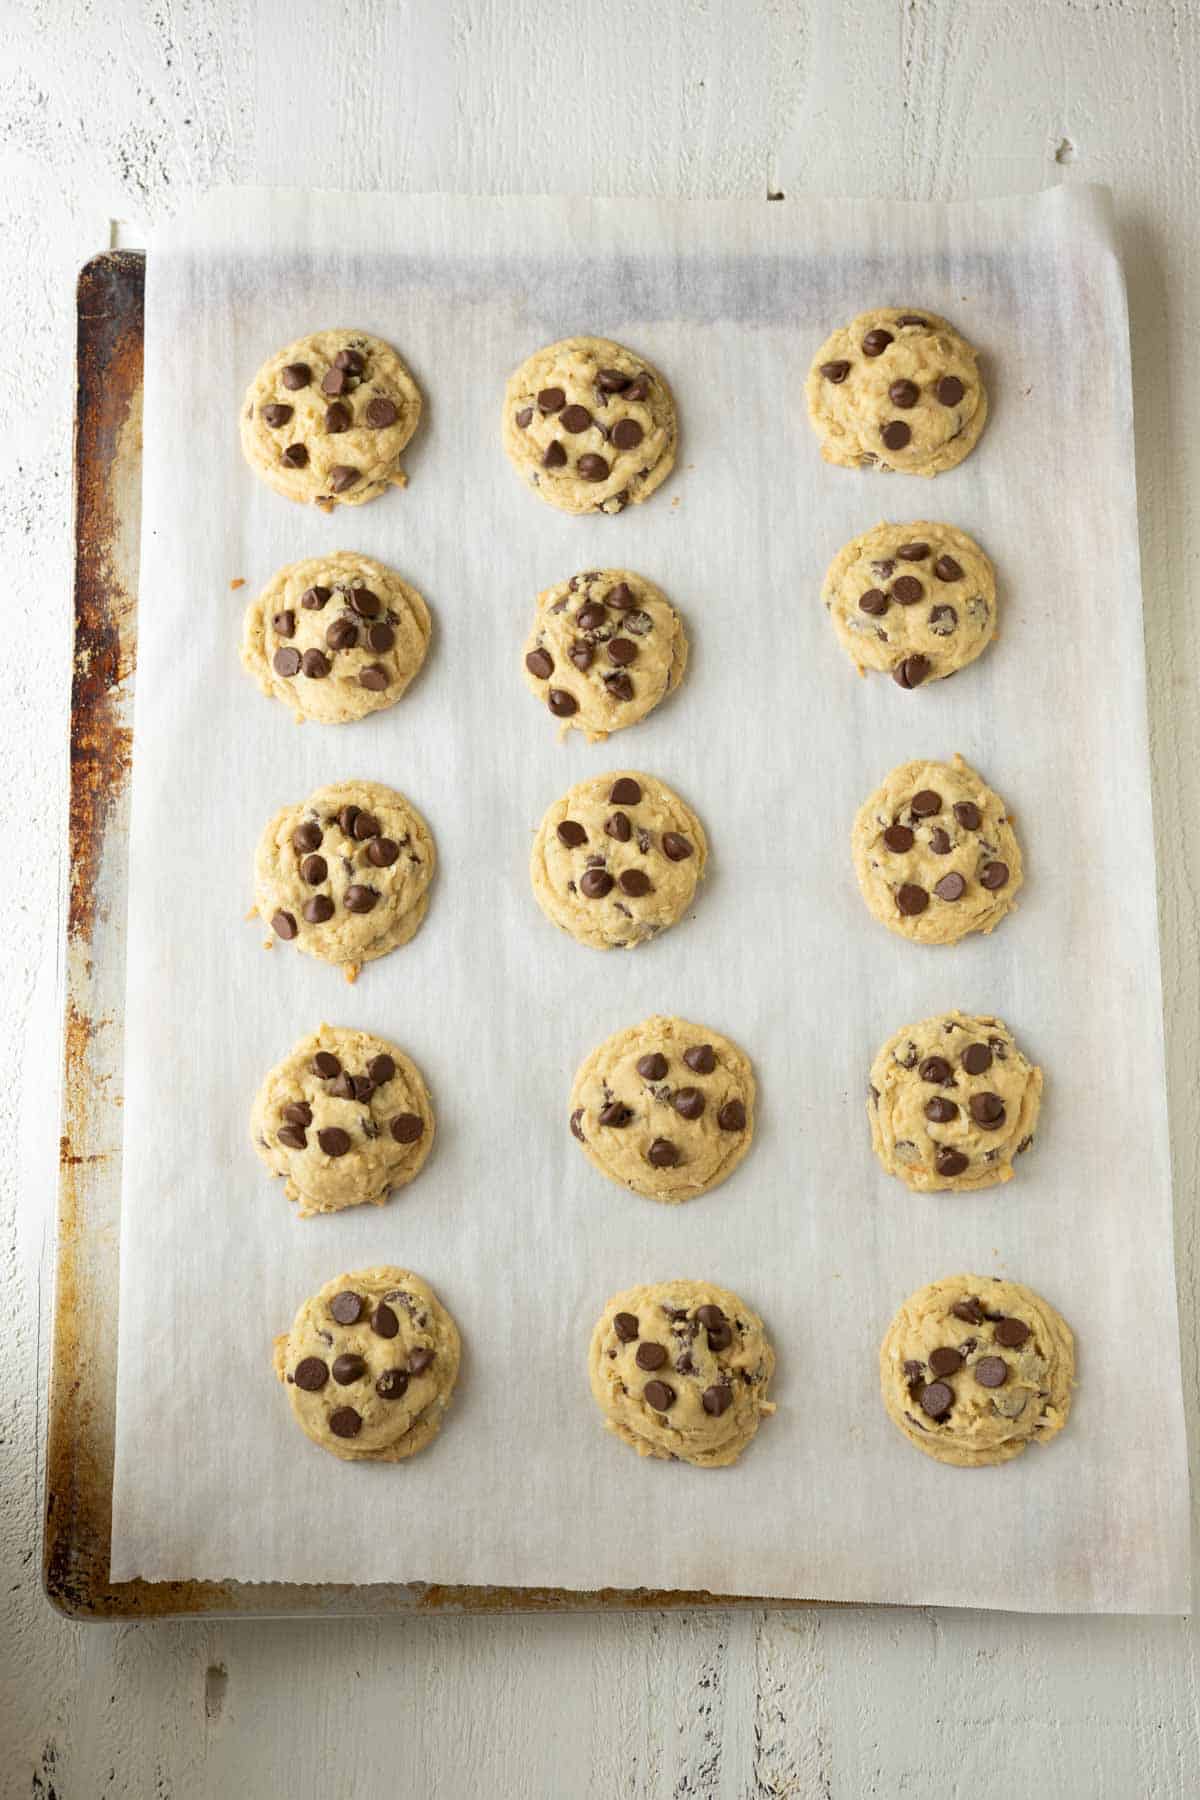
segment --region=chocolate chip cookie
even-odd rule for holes
[[[764,1419],[777,1409],[767,1396],[776,1361],[762,1321],[735,1293],[707,1282],[675,1281],[635,1287],[612,1297],[595,1327],[589,1351],[590,1386],[608,1429],[644,1456],[685,1461],[701,1468],[726,1467],[736,1462]]]
[[[460,1338],[454,1321],[422,1278],[399,1267],[379,1267],[336,1277],[299,1308],[290,1330],[274,1340],[274,1367],[300,1426],[312,1441],[339,1459],[398,1462],[425,1448],[437,1434],[454,1389],[460,1361]]]
[[[958,754],[948,763],[917,760],[898,766],[860,808],[853,827],[852,851],[856,875],[868,908],[877,919],[895,933],[926,944],[952,944],[973,931],[989,933],[1012,908],[1023,877],[1021,855],[1005,804]]]
[[[926,1019],[895,1033],[879,1050],[871,1069],[868,1105],[873,1147],[886,1173],[899,1176],[914,1191],[971,1191],[1011,1179],[1014,1158],[1032,1146],[1041,1103],[1043,1072],[1024,1057],[1005,1023],[997,1018],[949,1012]]]
[[[859,315],[849,326],[835,331],[817,352],[806,382],[808,412],[825,460],[844,467],[874,467],[932,477],[959,464],[976,445],[987,417],[987,399],[976,352],[945,319],[922,309],[877,308]]]
[[[1045,1443],[1066,1425],[1074,1380],[1074,1338],[1067,1324],[1047,1302],[1020,1283],[988,1277],[960,1275],[937,1281],[911,1295],[893,1319],[880,1350],[881,1387],[887,1413],[909,1442],[937,1461],[963,1467],[999,1464],[1019,1455],[1030,1442]]]
[[[662,374],[644,358],[611,340],[579,335],[535,351],[510,377],[504,398],[502,432],[505,450],[518,473],[549,504],[572,514],[595,512],[614,514],[647,499],[664,481],[674,463],[678,428],[673,396]]]
[[[267,825],[258,844],[255,865],[255,908],[277,937],[322,960],[342,966],[352,980],[362,965],[410,941],[425,917],[436,857],[433,839],[423,818],[403,795],[374,781],[345,781],[317,789],[306,801],[284,808]]]
[[[640,721],[681,682],[689,653],[682,620],[662,591],[646,578],[625,569],[606,569],[579,574],[539,594],[534,625],[524,649],[526,683],[563,729],[581,729],[590,743],[602,740],[610,733]]]
[[[753,1138],[755,1083],[750,1061],[736,1044],[710,1029],[674,1017],[654,1016],[605,1040],[585,1060],[576,1075],[569,1102],[569,1128],[595,1166],[612,1181],[651,1199],[675,1205],[715,1188],[729,1176],[746,1154]]]
[[[278,698],[301,720],[306,718],[325,723],[346,723],[396,703],[423,664],[430,639],[430,614],[423,597],[388,566],[356,552],[341,551],[289,565],[279,570],[245,613],[240,660],[266,696]]]
[[[251,1135],[256,1151],[274,1175],[284,1178],[286,1198],[297,1202],[301,1218],[367,1203],[378,1205],[417,1176],[433,1144],[434,1118],[428,1090],[420,1071],[398,1046],[365,1031],[325,1025],[300,1040],[263,1080],[251,1113]]]
[[[263,364],[245,392],[241,415],[241,443],[247,462],[279,495],[330,510],[336,505],[359,505],[404,482],[399,459],[417,426],[423,401],[409,369],[390,345],[362,331],[341,329],[315,332],[280,349]]]
[[[642,772],[627,771],[587,779],[573,787],[548,809],[537,832],[529,868],[535,899],[549,919],[580,942],[601,949],[636,947],[675,924],[690,907],[707,862],[707,841],[700,821],[684,801],[661,781]]]
[[[903,525],[879,524],[841,549],[827,571],[821,595],[840,642],[861,673],[867,669],[890,673],[900,688],[909,689],[950,676],[980,656],[996,632],[996,583],[991,561],[969,536],[953,527],[929,520]]]

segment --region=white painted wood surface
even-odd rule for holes
[[[1185,1371],[1195,1443],[1200,898],[1200,434],[1200,0],[549,0],[11,0],[0,8],[0,356],[7,424],[0,436],[0,542],[9,574],[8,705],[3,709],[4,997],[11,1070],[0,1094],[0,1289],[7,1374],[0,1403],[0,1792],[46,1796],[420,1795],[823,1797],[1013,1794],[1158,1799],[1200,1791],[1199,1628],[1189,1621],[1076,1620],[848,1609],[782,1614],[76,1628],[50,1614],[37,1587],[41,1419],[52,1244],[57,953],[69,645],[71,368],[74,273],[120,221],[154,220],[194,187],[227,181],[496,192],[747,194],[816,192],[932,198],[1026,190],[1064,179],[1106,180],[1116,191],[1130,284]],[[1085,568],[1075,592],[1046,599],[1104,614],[1105,570]],[[1097,1048],[1097,1106],[1107,1080],[1137,1081],[1116,1044]],[[1137,1144],[1127,1166],[1131,1232],[1139,1229]]]

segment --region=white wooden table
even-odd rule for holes
[[[128,243],[193,188],[228,181],[420,190],[967,197],[1096,179],[1116,189],[1130,283],[1185,1370],[1195,1443],[1200,847],[1200,372],[1200,0],[510,0],[13,0],[0,10],[0,366],[6,398],[0,536],[10,587],[4,746],[4,994],[10,1075],[0,1088],[0,1314],[5,1320],[0,1509],[0,1791],[47,1797],[407,1794],[439,1797],[920,1795],[1185,1796],[1200,1791],[1196,1624],[829,1608],[793,1613],[77,1629],[48,1612],[37,1584],[44,1342],[51,1278],[58,944],[69,640],[71,363],[74,274],[122,219]],[[1058,602],[1102,611],[1110,599],[1098,568]],[[1096,1079],[1136,1080],[1114,1044]],[[1130,1230],[1137,1230],[1137,1145],[1128,1163]]]

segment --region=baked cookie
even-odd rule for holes
[[[806,395],[809,415],[826,461],[845,467],[875,467],[931,477],[957,466],[975,447],[987,417],[987,399],[975,351],[946,320],[932,313],[879,307],[859,315],[849,326],[833,332],[817,353],[807,379]]]
[[[1005,804],[957,754],[950,763],[915,760],[896,767],[857,812],[852,834],[852,852],[857,879],[870,912],[893,932],[924,944],[950,944],[975,931],[989,933],[1013,906],[1023,878],[1021,855]]]
[[[880,1350],[881,1387],[888,1415],[909,1441],[935,1460],[959,1466],[981,1466],[1002,1463],[1020,1454],[1031,1441],[1048,1442],[1067,1422],[1074,1379],[1074,1338],[1058,1313],[1027,1286],[1001,1279],[963,1274],[937,1281],[911,1295],[893,1319]]]
[[[612,340],[578,335],[536,350],[510,377],[505,394],[502,421],[503,446],[518,473],[547,503],[572,514],[596,512],[615,514],[648,498],[668,475],[675,461],[677,426],[673,395],[663,376],[647,360]]]
[[[274,1369],[286,1389],[295,1418],[312,1442],[343,1460],[401,1461],[426,1447],[437,1434],[454,1389],[460,1361],[460,1338],[454,1321],[422,1278],[399,1267],[379,1267],[335,1277],[301,1306],[289,1331],[274,1339]]]
[[[638,722],[681,683],[689,649],[681,618],[662,591],[643,577],[623,568],[582,573],[539,594],[534,625],[525,647],[524,664],[527,684],[566,730],[581,729],[590,743],[603,740],[609,733]]]
[[[531,856],[530,871],[534,895],[547,918],[580,942],[599,949],[634,948],[675,924],[690,906],[707,861],[707,842],[701,822],[683,800],[661,781],[640,771],[595,776],[575,785],[548,809],[538,830]]]
[[[400,356],[384,341],[360,331],[341,329],[314,332],[277,351],[262,365],[246,391],[241,410],[241,443],[248,464],[278,493],[287,498],[331,510],[334,505],[357,505],[379,496],[391,485],[404,485],[399,459],[418,424],[422,403],[420,391]]]
[[[1042,1070],[1025,1059],[1007,1026],[998,1018],[949,1012],[933,1016],[894,1034],[879,1051],[871,1068],[868,1109],[874,1151],[886,1172],[900,1177],[912,1191],[971,1191],[1011,1179],[1013,1158],[1031,1147],[1039,1113],[1043,1082]]]
[[[433,1144],[434,1120],[429,1093],[419,1070],[398,1046],[367,1032],[322,1024],[318,1031],[301,1039],[264,1079],[251,1111],[251,1135],[256,1150],[273,1174],[284,1178],[286,1198],[298,1202],[301,1218],[366,1203],[383,1204],[390,1192],[406,1186],[419,1173]]]
[[[425,916],[436,856],[433,840],[424,819],[403,795],[374,781],[343,781],[316,790],[306,801],[284,808],[269,822],[260,839],[255,860],[255,908],[277,937],[322,960],[344,966],[352,980],[360,966],[410,941]]]
[[[244,614],[241,662],[265,694],[283,701],[300,721],[306,718],[325,723],[346,723],[396,703],[423,664],[430,638],[430,614],[422,596],[386,565],[358,553],[341,551],[291,564],[279,570]]]
[[[870,669],[888,673],[905,690],[952,675],[976,659],[992,640],[996,629],[996,586],[993,565],[973,539],[951,526],[929,520],[905,525],[879,524],[842,548],[828,569],[821,594],[841,644],[861,672]]]
[[[735,1293],[707,1282],[673,1281],[635,1287],[611,1298],[594,1330],[588,1356],[592,1391],[608,1429],[644,1456],[685,1461],[703,1469],[734,1464],[757,1431],[761,1419],[777,1410],[767,1396],[776,1361],[762,1321]]]
[[[576,1074],[569,1102],[569,1126],[592,1162],[607,1178],[648,1198],[674,1205],[708,1191],[727,1179],[746,1154],[753,1138],[755,1083],[750,1061],[735,1043],[706,1027],[676,1018],[655,1016],[610,1036],[589,1055]]]

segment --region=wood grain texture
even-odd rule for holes
[[[109,239],[109,221],[160,218],[194,188],[225,181],[495,192],[874,194],[932,199],[1028,190],[1060,180],[1104,180],[1115,188],[1129,277],[1184,1353],[1194,1443],[1200,1350],[1195,1309],[1200,989],[1200,641],[1192,608],[1200,603],[1200,294],[1200,3],[1196,0],[665,0],[612,0],[603,9],[544,0],[28,0],[6,9],[0,57],[0,213],[10,248],[0,268],[0,357],[11,422],[0,438],[0,539],[23,632],[9,660],[3,840],[8,848],[3,970],[9,1040],[25,1042],[19,1074],[0,1095],[8,1157],[0,1160],[0,1270],[9,1372],[2,1409],[5,1485],[1,1513],[0,1790],[41,1796],[422,1793],[449,1800],[477,1794],[767,1797],[964,1796],[1005,1789],[1079,1799],[1190,1796],[1200,1787],[1198,1632],[1194,1623],[828,1609],[808,1613],[89,1629],[68,1626],[47,1612],[36,1585],[43,1340],[51,1277],[58,928],[64,881],[51,847],[64,842],[72,304],[77,268]],[[1064,603],[1102,610],[1110,601],[1102,568],[1086,568]],[[1137,1230],[1137,1149],[1129,1147],[1130,1230]]]

